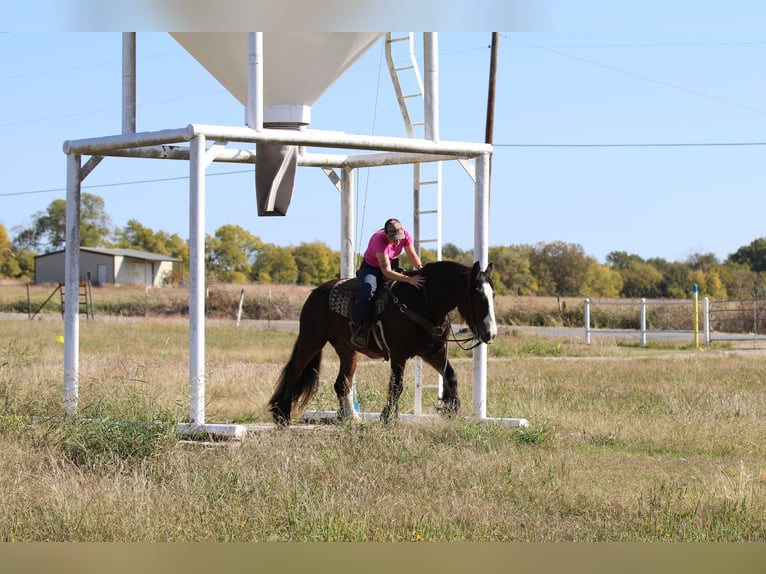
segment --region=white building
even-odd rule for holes
[[[170,256],[128,249],[96,248],[80,247],[80,282],[86,281],[89,276],[93,285],[100,286],[110,284],[114,285],[131,284],[158,287],[165,285],[173,269],[173,263],[181,260]],[[35,283],[65,283],[65,250],[35,256]]]

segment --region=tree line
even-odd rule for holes
[[[494,282],[497,294],[616,298],[690,298],[696,284],[701,296],[730,299],[763,297],[766,290],[766,237],[756,239],[721,261],[712,253],[695,253],[682,262],[670,262],[661,258],[646,259],[623,251],[609,252],[605,264],[586,254],[579,244],[557,242],[489,247],[489,258],[495,266]],[[205,238],[206,271],[210,281],[229,283],[247,283],[317,285],[339,275],[340,253],[319,241],[284,247],[265,242],[240,226],[226,224]],[[168,281],[181,284],[188,275],[189,261],[189,243],[176,234],[152,230],[133,218],[123,227],[113,227],[102,197],[84,192],[81,198],[81,246],[123,248],[162,254],[179,258]],[[66,201],[56,198],[45,210],[33,214],[30,226],[16,228],[12,237],[0,222],[0,277],[30,281],[34,276],[34,256],[65,248]],[[442,247],[442,257],[469,265],[473,263],[473,252],[448,243]],[[425,263],[436,260],[435,250],[421,249],[421,259]]]

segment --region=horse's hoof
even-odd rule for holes
[[[399,421],[398,420],[398,416],[397,415],[385,414],[381,414],[381,423],[386,424],[384,425],[394,424]]]
[[[336,417],[337,421],[341,423],[359,424],[363,422],[363,418],[354,410],[351,414],[347,414],[342,411],[338,411]]]
[[[449,418],[457,416],[459,414],[461,406],[459,401],[455,402],[444,403],[437,408],[437,412],[443,416]]]
[[[285,428],[290,426],[290,417],[286,417],[284,414],[275,412],[272,417],[274,423],[277,428]]]

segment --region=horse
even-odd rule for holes
[[[419,356],[443,377],[443,392],[440,398],[439,412],[447,417],[459,413],[460,405],[457,376],[447,357],[447,345],[451,327],[448,314],[456,308],[470,330],[475,346],[491,343],[498,333],[494,310],[494,288],[491,278],[494,266],[490,262],[484,271],[477,260],[472,267],[451,261],[439,261],[426,264],[418,270],[405,273],[424,275],[425,283],[419,288],[404,283],[384,281],[375,294],[372,332],[368,346],[360,350],[352,344],[350,322],[357,279],[332,279],[313,289],[305,301],[300,314],[298,335],[288,362],[283,368],[268,404],[274,423],[279,427],[289,426],[294,406],[304,409],[317,392],[323,348],[329,341],[341,361],[334,387],[339,403],[337,420],[355,422],[361,419],[352,404],[352,380],[358,364],[359,352],[373,359],[390,360],[391,366],[387,402],[380,415],[383,422],[397,420],[399,413],[398,402],[403,389],[402,379],[406,363],[412,357]]]

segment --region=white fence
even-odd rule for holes
[[[645,300],[595,301],[586,298],[584,305],[585,342],[590,345],[592,334],[597,333],[603,334],[624,333],[632,330],[594,329],[591,325],[591,310],[593,306],[638,306],[640,326],[635,332],[639,335],[641,347],[646,346],[647,337],[653,333],[666,340],[670,334],[677,338],[692,337],[695,346],[699,346],[701,333],[705,345],[710,346],[713,341],[766,341],[766,302],[762,299],[736,300],[721,300],[711,301],[707,296],[702,300],[702,325],[700,329],[698,299],[695,291],[695,298],[690,300]],[[647,310],[649,306],[678,305],[688,306],[695,325],[691,330],[647,329]]]
[[[647,336],[653,332],[657,333],[661,330],[652,330],[647,328],[647,307],[651,306],[674,305],[685,305],[691,307],[690,311],[694,318],[694,327],[691,332],[695,346],[699,346],[698,298],[695,291],[695,298],[691,300],[674,300],[662,301],[654,300],[648,301],[644,298],[630,301],[596,301],[586,298],[584,304],[584,316],[585,338],[587,344],[591,344],[591,336],[594,331],[602,331],[591,327],[591,307],[596,305],[603,306],[639,306],[640,326],[638,330],[641,347],[646,346]],[[705,344],[709,346],[711,341],[710,326],[709,299],[704,297],[704,330]],[[677,331],[688,335],[690,331]],[[666,329],[661,332],[668,333]]]

